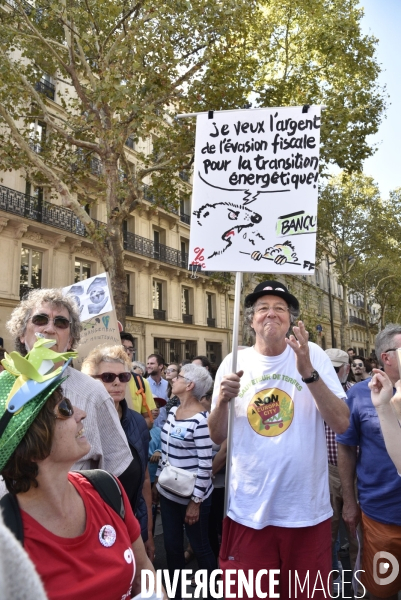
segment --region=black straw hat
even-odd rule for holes
[[[295,296],[291,295],[285,285],[280,282],[271,280],[260,283],[256,286],[253,293],[249,294],[245,299],[245,307],[249,307],[253,305],[256,301],[259,298],[266,295],[274,295],[282,298],[286,301],[288,305],[292,306],[294,309],[299,310],[299,303]]]

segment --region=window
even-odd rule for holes
[[[21,250],[20,288],[40,288],[42,284],[42,253],[32,249],[23,247]]]
[[[30,125],[30,131],[29,136],[30,140],[29,144],[32,150],[33,150],[37,153],[40,153],[46,138],[46,124],[38,120],[34,120]]]
[[[182,316],[183,322],[187,324],[192,324],[193,318],[192,314],[193,300],[193,289],[183,287],[181,294]]]
[[[217,367],[219,366],[222,360],[222,344],[214,342],[206,342],[206,353],[207,357],[214,366]]]
[[[154,253],[154,258],[157,259],[163,258],[163,249],[164,251],[163,245],[165,245],[165,232],[164,230],[154,229],[153,231]]]
[[[75,265],[74,282],[76,283],[83,280],[87,279],[91,277],[91,264],[80,260],[75,259]]]
[[[188,241],[183,239],[182,238],[180,244],[181,260],[181,264],[182,268],[187,268],[188,264]]]
[[[126,309],[126,316],[134,316],[134,295],[133,291],[134,283],[134,274],[132,273],[126,273],[127,292]]]
[[[187,288],[182,288],[182,294],[181,298],[182,308],[182,314],[185,315],[189,315],[190,313],[190,290]]]
[[[320,287],[320,277],[319,270],[317,269],[315,269],[315,275],[316,285]]]
[[[216,312],[216,299],[215,294],[207,293],[206,296],[207,319],[207,325],[210,327],[216,327],[216,320],[215,316]]]
[[[165,291],[165,283],[157,280],[153,280],[153,315],[155,319],[162,320],[166,320],[165,299],[166,296]]]

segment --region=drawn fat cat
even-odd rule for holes
[[[238,205],[228,202],[220,202],[222,203],[208,204],[202,206],[199,210],[192,212],[197,219],[198,225],[208,227],[211,222],[220,224],[223,232],[220,238],[216,238],[216,249],[207,258],[211,258],[224,252],[230,247],[244,229],[252,228],[262,221],[262,216],[245,206]],[[249,237],[246,232],[240,237],[244,238]],[[250,239],[248,241],[253,245],[256,243]],[[264,239],[260,234],[256,233],[259,238]],[[219,241],[221,238],[223,245]]]

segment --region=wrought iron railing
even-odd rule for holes
[[[216,319],[214,318],[207,318],[207,325],[208,327],[212,327],[215,328],[216,326]]]
[[[365,320],[355,316],[349,316],[349,324],[355,324],[366,327],[366,322]]]
[[[40,198],[28,195],[0,184],[0,210],[34,221],[71,233],[84,237],[88,236],[84,223],[69,209],[45,201]],[[124,232],[124,249],[137,254],[158,260],[171,265],[186,269],[188,264],[188,254],[176,249],[129,232]],[[99,231],[107,225],[103,222],[92,219]],[[213,273],[203,272],[208,275]]]
[[[43,94],[50,99],[53,100],[55,99],[55,86],[51,83],[43,80],[39,80],[41,81],[36,82],[35,87],[36,91]]]
[[[126,316],[133,317],[134,315],[134,306],[130,304],[129,304],[127,305],[126,306]]]
[[[187,314],[182,314],[182,319],[184,324],[192,324],[193,322],[193,315]]]
[[[128,232],[124,232],[124,249],[150,258],[154,258],[162,262],[176,266],[186,268],[188,261],[188,255],[181,252],[181,251],[153,241],[138,235]]]
[[[184,213],[181,212],[180,215],[180,221],[189,225],[190,225],[190,215],[188,215]]]
[[[166,312],[165,310],[153,309],[153,311],[154,319],[158,320],[162,320],[165,321],[166,319]]]
[[[0,185],[0,209],[13,214],[67,231],[83,237],[88,236],[83,222],[69,209],[44,201],[39,198],[22,193]],[[97,227],[100,228],[106,224],[93,219]]]
[[[164,198],[158,199],[156,199],[151,187],[145,184],[143,186],[143,195],[144,199],[151,203],[155,204],[159,202],[163,202]],[[177,207],[171,204],[167,204],[163,206],[164,205],[160,204],[161,207],[170,212],[177,215],[179,214],[178,211]]]

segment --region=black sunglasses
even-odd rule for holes
[[[118,377],[120,382],[123,383],[127,383],[131,378],[131,373],[129,372],[124,372],[117,375],[117,374],[109,372],[108,372],[97,375],[93,377],[96,378],[100,379],[105,383],[111,383],[115,381],[116,377]]]
[[[53,319],[50,319],[48,315],[44,314],[38,314],[30,317],[30,319],[34,325],[39,326],[43,326],[47,325],[51,320],[55,327],[61,329],[66,329],[71,325],[71,321],[66,318],[62,316],[57,316]]]
[[[353,362],[352,367],[362,367],[364,366],[363,363],[354,363]]]
[[[69,399],[64,397],[56,406],[57,414],[54,415],[56,419],[67,419],[74,415],[74,409]]]

